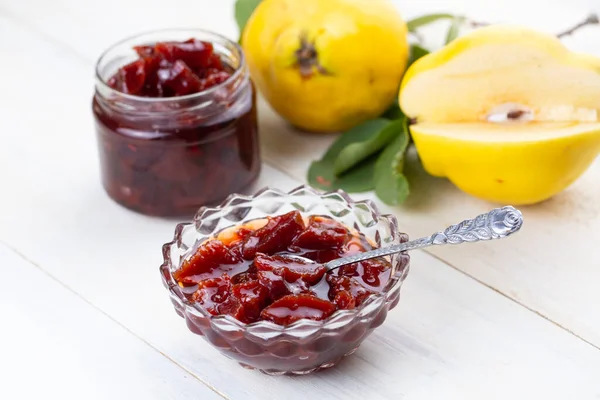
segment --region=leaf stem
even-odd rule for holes
[[[593,13],[589,15],[584,19],[584,20],[578,23],[569,29],[566,30],[556,35],[559,39],[560,38],[571,35],[581,28],[582,28],[588,25],[596,25],[600,24],[600,20],[597,14]]]
[[[409,31],[409,34],[413,36],[419,43],[423,43],[424,39],[423,35],[416,31]]]
[[[586,26],[591,25],[600,25],[600,19],[598,14],[592,13],[583,20],[576,24],[572,27],[556,35],[559,39],[573,34],[580,29]],[[487,22],[468,19],[466,21],[472,28],[476,28],[485,27],[493,24]]]

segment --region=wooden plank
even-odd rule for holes
[[[467,398],[542,397],[560,399],[575,393],[583,399],[600,395],[596,377],[600,368],[600,352],[552,324],[422,252],[413,253],[413,264],[400,305],[352,358],[330,371],[305,377],[275,378],[244,370],[220,355],[200,338],[189,333],[182,320],[174,314],[159,278],[160,246],[171,238],[174,221],[144,217],[125,210],[107,199],[100,188],[89,104],[89,66],[77,62],[78,58],[16,24],[3,20],[0,26],[0,37],[19,37],[19,43],[0,42],[0,51],[10,53],[16,62],[2,67],[13,77],[0,101],[5,131],[15,132],[0,149],[0,159],[5,187],[12,189],[3,196],[0,212],[0,238],[26,255],[59,280],[182,366],[232,398],[280,398],[299,399],[314,396],[329,398]],[[266,166],[258,186],[268,184],[288,189],[299,183]],[[20,95],[20,83],[29,76],[39,88],[34,119],[30,114],[30,97]],[[32,62],[39,57],[51,60],[46,69],[36,69]]]
[[[5,246],[0,244],[0,271],[6,283],[0,293],[0,312],[4,322],[0,344],[2,384],[0,388],[0,397],[10,399],[59,398],[115,399],[129,399],[133,398],[156,399],[174,398],[181,399],[223,399],[217,393],[149,346],[110,318]]]

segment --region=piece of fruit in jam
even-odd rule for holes
[[[326,271],[325,267],[319,264],[302,262],[286,256],[268,256],[258,252],[253,264],[257,268],[259,282],[268,289],[270,298],[273,301],[290,294],[312,294],[311,285],[316,285],[323,277]]]
[[[146,71],[147,67],[145,61],[142,59],[133,62],[123,67],[112,77],[108,81],[109,86],[117,90],[127,94],[136,94],[142,91],[146,78]]]
[[[163,60],[173,63],[177,61],[182,61],[190,67],[193,68],[209,68],[211,57],[213,54],[213,45],[209,42],[205,42],[192,38],[181,43],[173,42],[162,42],[155,44],[153,54],[161,56]]]
[[[293,245],[306,249],[317,250],[323,250],[343,246],[350,238],[350,234],[347,228],[335,220],[318,216],[311,216],[308,220],[307,228],[295,238]]]
[[[375,292],[368,289],[356,280],[356,278],[352,278],[345,276],[338,276],[331,274],[327,274],[326,279],[330,287],[329,294],[329,298],[334,300],[334,301],[338,306],[343,305],[345,309],[353,308],[361,304],[368,296]],[[354,303],[350,302],[348,298],[348,295],[354,299]]]
[[[334,298],[333,302],[339,309],[344,310],[348,310],[352,309],[356,307],[356,299],[350,292],[346,290],[342,290],[337,293]]]
[[[357,263],[345,265],[340,267],[337,274],[345,276],[358,278],[367,285],[372,287],[381,289],[387,281],[390,266],[386,263],[376,259],[367,260]]]
[[[326,272],[326,268],[320,264],[308,262],[291,257],[278,255],[270,256],[261,253],[257,253],[254,260],[254,264],[258,271],[272,271],[277,275],[281,276],[288,282],[295,282],[300,279],[311,285],[318,283],[322,278]]]
[[[234,265],[243,261],[232,252],[219,240],[210,240],[199,246],[198,250],[194,253],[190,259],[184,261],[182,267],[174,273],[175,279],[185,284],[196,284],[204,279],[217,277],[222,274],[222,267],[226,265]]]
[[[158,69],[157,74],[159,84],[163,91],[168,91],[177,95],[185,95],[198,92],[200,91],[203,85],[201,80],[186,63],[180,60],[176,60],[173,64]]]
[[[153,45],[134,46],[134,49],[140,58],[120,68],[108,81],[109,86],[124,93],[145,97],[167,97],[182,96],[200,92],[225,81],[231,76],[231,72],[224,65],[218,55],[214,51],[212,43],[192,38],[182,42],[159,42]]]
[[[242,249],[242,254],[245,259],[253,259],[257,252],[268,254],[273,254],[284,251],[288,248],[296,236],[305,229],[303,218],[298,211],[293,211],[279,216],[269,218],[266,225],[250,234],[244,241]]]
[[[300,280],[291,284],[285,281],[285,279],[281,276],[272,271],[259,271],[257,274],[257,278],[261,285],[268,289],[267,290],[269,294],[269,298],[272,302],[282,297],[290,294],[297,293],[308,292],[309,288],[304,281]]]
[[[232,295],[238,302],[240,306],[234,317],[245,323],[251,323],[256,321],[260,316],[261,312],[268,302],[268,290],[257,281],[249,281],[244,283],[233,285],[231,289]]]
[[[217,278],[205,279],[198,284],[198,288],[192,295],[192,300],[200,304],[212,315],[230,315],[244,323],[251,323],[257,321],[261,312],[267,304],[268,300],[268,293],[266,288],[257,281],[253,281],[237,284],[232,284],[231,280],[227,274]]]
[[[230,277],[226,274],[216,278],[206,279],[200,282],[197,289],[192,296],[192,300],[200,304],[212,315],[220,315],[225,314],[234,315],[238,312],[240,305],[238,300],[231,295],[231,284]]]
[[[261,312],[262,319],[270,321],[280,325],[288,325],[301,319],[306,319],[319,321],[325,319],[331,315],[336,311],[336,306],[329,301],[321,299],[311,295],[302,294],[300,295],[292,295],[284,296],[267,307]]]

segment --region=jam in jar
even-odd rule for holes
[[[219,202],[233,192],[241,191],[255,181],[260,171],[260,160],[256,108],[256,94],[240,47],[235,43],[216,34],[200,30],[165,30],[128,39],[113,46],[100,57],[96,71],[96,89],[93,101],[93,112],[95,119],[103,186],[110,197],[125,207],[150,215],[163,216],[186,216],[195,213],[199,207]]]

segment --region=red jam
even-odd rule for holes
[[[98,140],[102,180],[105,190],[113,200],[128,208],[150,215],[163,216],[189,216],[194,214],[200,206],[214,204],[221,201],[231,193],[241,191],[255,181],[260,171],[260,161],[255,91],[238,45],[214,34],[207,41],[194,38],[182,41],[166,41],[149,44],[139,37],[131,41],[129,47],[138,57],[115,70],[111,67],[126,56],[116,53],[126,45],[116,46],[105,54],[98,63],[99,81],[93,103]]]
[[[183,42],[160,42],[153,45],[134,46],[134,49],[140,58],[120,68],[108,81],[109,86],[121,92],[138,96],[149,97],[167,97],[182,96],[200,92],[226,81],[231,75],[218,55],[214,53],[212,43],[191,38]]]
[[[281,215],[268,218],[257,224],[249,224],[228,230],[200,245],[193,255],[174,273],[174,277],[193,301],[198,303],[213,315],[230,315],[244,323],[266,320],[281,325],[288,325],[301,319],[320,320],[326,319],[339,309],[352,309],[361,305],[369,295],[383,290],[390,278],[390,264],[382,259],[368,260],[350,265],[328,272],[322,264],[334,259],[374,249],[364,237],[351,234],[347,228],[333,219],[319,216],[311,216],[305,221],[297,210]],[[304,261],[293,256],[304,257],[313,261]]]

